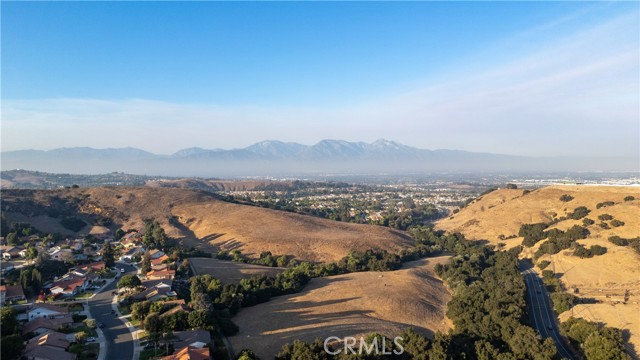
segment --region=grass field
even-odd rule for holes
[[[446,304],[450,298],[450,294],[443,284],[433,273],[434,264],[447,262],[449,257],[443,256],[407,263],[401,270],[385,272],[363,272],[313,279],[303,292],[287,296],[277,297],[266,303],[241,310],[234,320],[240,327],[240,332],[235,336],[229,338],[234,349],[251,348],[263,359],[273,358],[281,349],[283,345],[297,339],[312,341],[316,338],[355,336],[365,335],[374,331],[393,337],[409,326],[428,335],[438,331],[444,332],[450,328],[450,322],[445,318]]]
[[[247,264],[238,262],[226,261],[210,258],[189,258],[188,260],[194,275],[199,275],[208,274],[226,283],[237,283],[244,278],[249,278],[255,275],[261,275],[274,276],[286,269],[284,268],[279,268],[255,265]]]

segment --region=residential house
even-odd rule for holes
[[[54,331],[49,331],[31,340],[27,343],[24,355],[27,359],[42,360],[72,360],[76,358],[74,354],[69,353],[65,351],[69,346],[70,342],[64,334]]]
[[[176,352],[172,355],[156,358],[162,360],[210,360],[210,353],[209,348],[203,346],[201,347],[193,346],[189,345],[182,348],[177,349]],[[201,345],[200,343],[196,345]]]
[[[166,279],[172,280],[175,276],[175,270],[170,270],[164,269],[166,270],[152,270],[146,274],[146,278],[151,280]]]
[[[72,316],[68,315],[58,318],[51,319],[47,318],[37,318],[25,324],[22,331],[22,335],[26,335],[30,333],[36,335],[40,335],[48,331],[57,331],[61,329],[69,329],[73,323]]]
[[[141,242],[141,237],[142,237],[139,233],[134,231],[126,234],[120,239],[120,244],[126,248],[129,248],[140,245],[142,241]]]
[[[22,286],[18,285],[14,286],[6,285],[8,286],[0,286],[0,289],[2,293],[1,298],[2,296],[2,305],[6,302],[10,302],[17,301],[26,300],[26,298]]]
[[[163,255],[150,261],[152,265],[160,265],[164,263],[165,261],[169,260],[169,257],[165,254],[163,254]]]
[[[178,312],[183,312],[187,313],[187,314],[191,312],[191,309],[187,306],[183,304],[179,304],[174,306],[163,312],[160,316],[161,317],[169,316],[174,314]],[[166,304],[162,304],[165,305],[166,307]]]
[[[78,269],[83,270],[89,272],[98,272],[105,269],[106,267],[104,260],[99,262],[95,262],[74,267],[73,269]]]
[[[119,259],[120,261],[131,262],[136,255],[141,255],[145,252],[144,251],[142,247],[134,247],[129,249],[121,255]]]
[[[54,250],[50,252],[50,259],[53,260],[67,262],[71,262],[75,257],[72,250],[68,249],[62,249],[58,247]]]
[[[3,260],[7,260],[8,261],[14,258],[21,256],[23,257],[26,256],[26,252],[24,248],[16,246],[7,245],[4,245],[0,246],[0,252]],[[23,255],[20,254],[22,253]]]
[[[68,296],[76,295],[82,292],[89,286],[91,282],[87,276],[82,276],[73,275],[69,276],[66,276],[61,279],[54,282],[50,290],[53,295],[57,295]]]
[[[148,287],[144,290],[134,295],[134,299],[139,300],[157,301],[158,300],[164,298],[176,296],[177,294],[171,290],[171,284],[164,282],[160,282],[154,285]]]
[[[3,304],[5,303],[6,297],[6,286],[4,285],[0,285],[0,303]]]
[[[162,256],[166,256],[165,253],[160,250],[154,249],[149,251],[151,252],[149,253],[150,257],[151,260],[158,259],[162,257]]]
[[[179,331],[172,333],[177,339],[173,344],[176,349],[182,348],[190,345],[194,343],[200,343],[211,344],[211,339],[210,332],[202,329],[197,330],[183,331]]]
[[[66,239],[65,242],[68,246],[69,244],[69,248],[74,251],[79,251],[83,249],[84,245],[84,240],[82,239]]]
[[[69,312],[67,308],[61,307],[51,304],[41,303],[37,303],[27,312],[29,322],[38,318],[50,318],[48,319],[62,318],[68,316]]]
[[[75,354],[56,348],[43,347],[39,346],[36,346],[29,349],[29,347],[24,353],[24,357],[28,360],[75,360],[78,358]]]

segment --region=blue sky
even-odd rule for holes
[[[132,146],[160,153],[170,153],[184,147],[237,148],[268,138],[310,144],[325,138],[365,141],[386,138],[422,148],[445,148],[527,155],[598,155],[637,156],[639,149],[639,6],[637,2],[324,2],[232,3],[210,2],[2,2],[2,150],[90,146],[98,148]]]

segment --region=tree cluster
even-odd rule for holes
[[[578,244],[577,243],[574,251],[574,255],[579,257],[582,258],[590,258],[594,256],[599,256],[604,254],[607,252],[607,248],[599,245],[592,245],[588,250],[585,246]]]
[[[153,221],[147,220],[145,223],[145,229],[143,238],[143,242],[150,248],[160,249],[166,252],[168,248],[168,238],[164,230],[161,226],[157,221]]]
[[[581,351],[587,360],[629,360],[632,358],[624,352],[624,344],[621,329],[603,326],[595,322],[588,321],[581,318],[571,317],[561,324],[560,328],[564,335],[569,338],[576,350]]]
[[[24,347],[23,339],[19,332],[18,325],[17,314],[15,310],[7,306],[3,306],[0,310],[1,344],[0,349],[0,357],[4,360],[8,360],[19,359]]]

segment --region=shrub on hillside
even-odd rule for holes
[[[610,222],[610,224],[611,226],[616,227],[620,227],[625,225],[625,223],[619,220],[615,219]]]
[[[539,269],[543,270],[550,265],[550,261],[546,260],[540,261],[537,265]]]
[[[631,201],[635,200],[635,197],[630,195],[628,197],[627,195],[624,199],[624,201]]]
[[[606,201],[604,202],[599,203],[596,205],[596,209],[599,209],[603,207],[611,206],[615,204],[613,201]]]
[[[602,214],[598,216],[598,219],[602,221],[608,221],[613,219],[613,216],[609,214]]]
[[[583,225],[585,226],[589,226],[594,224],[596,222],[593,220],[588,218],[584,218],[583,221]]]
[[[568,202],[574,199],[574,197],[570,195],[566,194],[565,194],[563,195],[559,198],[559,200],[564,202]]]
[[[618,236],[610,236],[608,239],[608,241],[616,245],[621,246],[625,246],[629,245],[629,241],[626,239],[622,238]]]
[[[571,219],[578,220],[583,218],[589,214],[591,212],[585,206],[581,206],[574,209],[574,210],[569,216]]]

